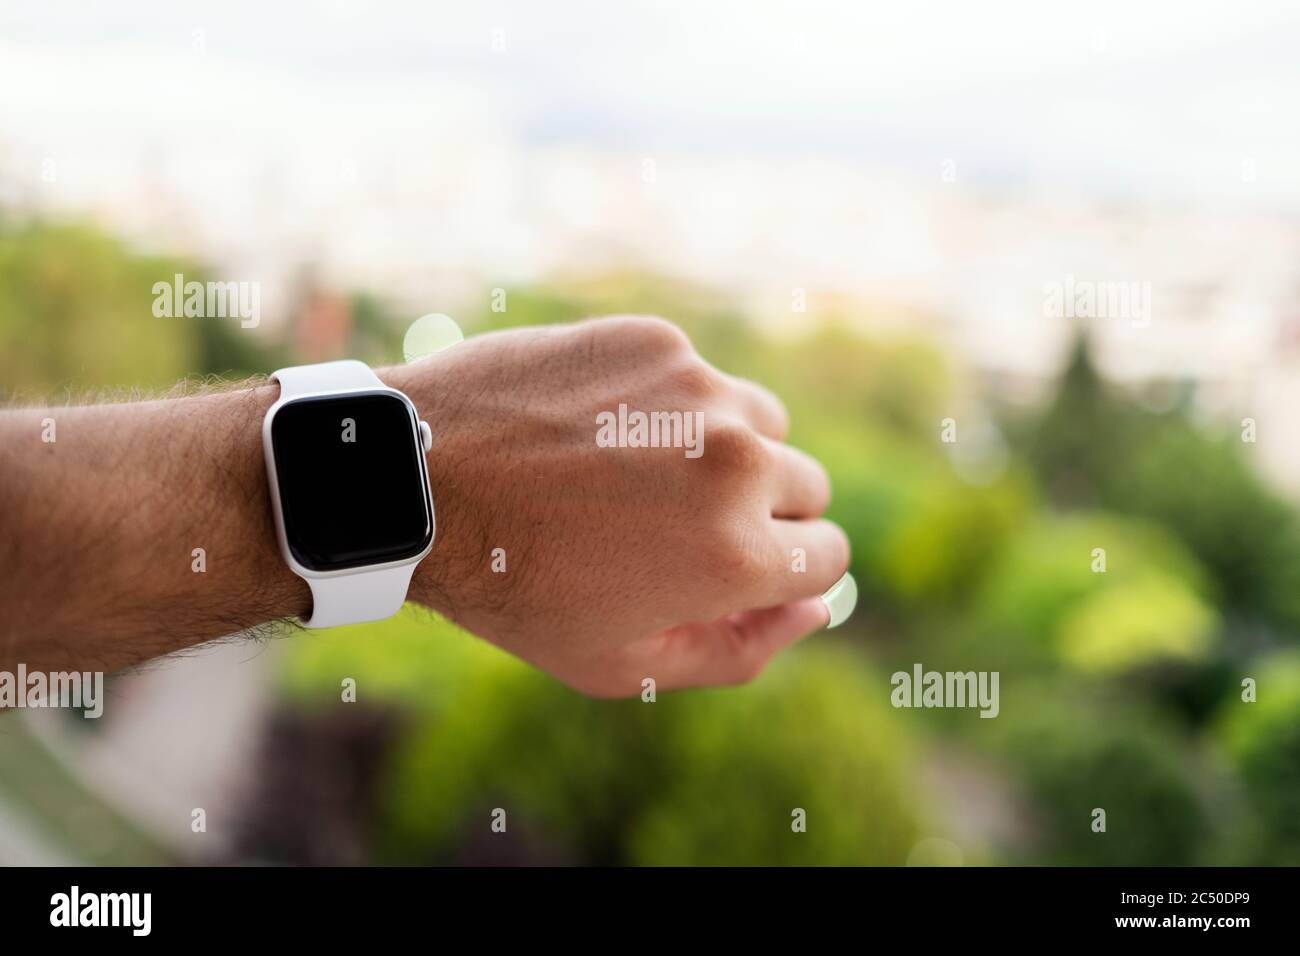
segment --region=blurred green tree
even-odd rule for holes
[[[509,830],[545,847],[542,859],[594,863],[902,863],[919,826],[909,797],[907,736],[885,703],[887,684],[845,650],[799,649],[748,690],[662,694],[657,701],[591,701],[437,618],[410,609],[400,618],[369,627],[363,642],[347,629],[293,646],[285,685],[302,707],[338,706],[338,674],[351,675],[366,694],[400,706],[408,726],[384,779],[377,843],[381,862],[425,862],[466,858],[497,806],[507,809]],[[808,832],[793,833],[791,812],[800,807],[808,813]]]
[[[1076,345],[1055,399],[1034,430],[1025,450],[1056,504],[1075,507],[1091,504],[1158,522],[1182,539],[1214,577],[1217,593],[1229,612],[1271,622],[1291,640],[1300,624],[1300,525],[1293,507],[1258,477],[1243,454],[1241,441],[1209,435],[1193,423],[1182,409],[1160,414],[1149,412],[1102,381],[1093,367],[1083,338]]]
[[[1217,734],[1240,771],[1252,813],[1249,824],[1244,829],[1237,852],[1251,862],[1290,866],[1300,865],[1300,653],[1286,650],[1246,666],[1239,677],[1254,680],[1255,702],[1242,700],[1243,687],[1237,686],[1221,707]]]
[[[153,284],[183,272],[187,278],[206,282],[201,267],[179,260],[138,254],[122,242],[88,225],[33,222],[0,227],[0,378],[6,399],[37,400],[60,388],[74,392],[104,389],[160,389],[186,377],[214,375],[240,377],[272,367],[278,355],[235,321],[188,318],[160,318],[153,315]]]

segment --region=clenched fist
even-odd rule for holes
[[[486,334],[412,365],[380,372],[389,383],[406,392],[433,428],[434,443],[428,459],[439,530],[433,551],[417,572],[410,596],[585,693],[602,696],[635,695],[648,677],[661,688],[737,683],[752,679],[779,649],[827,624],[827,609],[819,597],[846,572],[849,543],[840,528],[821,518],[831,496],[826,472],[814,459],[782,442],[789,422],[780,400],[758,385],[723,374],[698,356],[682,330],[659,318],[628,316]]]

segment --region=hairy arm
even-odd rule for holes
[[[263,385],[176,399],[119,404],[13,410],[0,413],[0,507],[5,531],[0,543],[0,602],[6,610],[0,626],[0,669],[21,662],[51,669],[69,667],[111,670],[307,609],[311,594],[278,555],[259,436],[261,419],[275,398],[276,387]]]
[[[631,317],[483,335],[413,365],[376,370],[386,383],[407,393],[435,433],[428,465],[439,525],[436,544],[413,578],[410,596],[589,694],[635,694],[645,676],[665,687],[737,682],[752,678],[781,647],[827,623],[817,596],[844,572],[848,545],[839,529],[819,517],[830,497],[821,466],[783,443],[786,414],[775,396],[704,364],[678,329],[660,320]],[[279,387],[260,383],[184,398],[123,404],[7,410],[0,419],[0,668],[115,669],[271,621],[309,613],[311,592],[283,563],[276,540],[263,458],[261,423]],[[698,458],[671,447],[600,447],[595,439],[597,416],[620,405],[700,415],[705,428]]]

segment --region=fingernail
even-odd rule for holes
[[[821,596],[829,615],[829,621],[825,628],[830,629],[836,627],[849,618],[856,606],[858,591],[854,578],[847,571],[832,587]]]

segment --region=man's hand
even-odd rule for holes
[[[779,400],[757,385],[722,374],[700,359],[681,330],[659,318],[616,317],[558,327],[528,328],[480,336],[386,376],[408,393],[435,431],[429,462],[438,526],[433,552],[417,572],[411,596],[586,693],[605,696],[638,694],[643,678],[654,678],[659,688],[741,682],[753,678],[779,649],[828,623],[820,595],[845,573],[849,557],[847,540],[839,527],[819,518],[830,500],[829,482],[820,464],[782,442],[789,421]],[[688,458],[683,447],[599,447],[597,415],[617,412],[620,404],[644,412],[703,413],[702,455]],[[494,549],[504,551],[505,572],[492,571]]]
[[[842,575],[849,558],[842,531],[819,517],[830,497],[826,474],[812,459],[781,443],[787,423],[781,403],[758,386],[728,377],[702,362],[679,329],[659,319],[628,317],[482,335],[415,364],[378,370],[381,379],[407,393],[435,432],[429,467],[437,518],[436,543],[413,579],[411,596],[588,694],[634,695],[648,676],[662,688],[739,682],[754,676],[778,649],[827,623],[820,595]],[[136,404],[17,410],[0,414],[0,670],[21,663],[51,669],[114,669],[272,620],[310,612],[310,592],[279,558],[262,460],[261,420],[279,390],[272,384],[212,394]],[[600,447],[597,415],[617,412],[620,404],[641,412],[703,413],[703,454],[689,458],[682,447]],[[504,551],[505,571],[493,570],[495,548]],[[44,440],[47,418],[55,422],[57,441]]]

